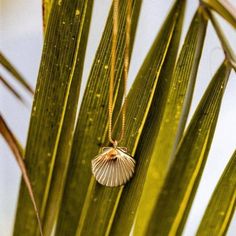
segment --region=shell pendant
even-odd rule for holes
[[[97,156],[92,160],[92,172],[97,182],[103,185],[111,187],[115,187],[117,186],[124,185],[133,176],[135,165],[135,161],[132,157],[132,156],[128,154],[126,148],[114,147],[105,147],[104,149],[103,147],[103,152]]]

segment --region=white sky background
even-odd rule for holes
[[[41,0],[0,0],[0,49],[19,70],[34,88],[36,82],[42,46],[41,5]],[[184,232],[184,236],[192,236],[195,232],[214,188],[226,164],[236,147],[236,108],[235,104],[236,98],[236,76],[232,73],[226,90],[215,135],[210,153],[201,182],[199,190],[196,197]],[[143,4],[131,62],[129,77],[129,87],[133,80],[164,19],[173,0],[143,0]],[[0,136],[0,236],[11,236],[15,211],[20,179],[20,172],[11,153],[2,138]],[[210,23],[205,43],[205,48],[201,60],[199,72],[191,110],[192,114],[198,102],[215,71],[223,59],[223,54],[218,40]],[[29,102],[28,107],[25,107],[0,85],[0,111],[7,119],[8,123],[21,142],[25,144],[27,135],[31,106],[31,97],[25,92],[23,92]],[[95,0],[94,9],[85,64],[82,86],[84,89],[92,61],[101,36],[111,1],[109,0]],[[197,0],[188,0],[187,11],[185,19],[184,33],[186,33],[191,19],[198,4]],[[236,53],[236,32],[226,23],[220,19],[220,22]],[[235,215],[227,236],[235,236],[236,228],[236,217]],[[0,68],[0,72],[17,88],[21,88],[11,78],[7,72]],[[236,0],[231,1],[236,7]]]

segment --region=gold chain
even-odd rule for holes
[[[127,84],[128,75],[129,61],[130,40],[131,18],[131,1],[133,0],[128,0],[127,3],[126,26],[125,43],[124,68],[124,87],[123,96],[122,117],[122,124],[120,138],[117,140],[112,138],[112,130],[113,104],[114,81],[115,75],[115,70],[116,54],[117,40],[119,15],[118,17],[119,0],[113,0],[113,25],[112,38],[111,59],[110,84],[109,91],[109,103],[108,107],[109,119],[109,127],[108,131],[109,141],[115,146],[124,138],[126,125],[126,118],[127,88],[126,90]]]

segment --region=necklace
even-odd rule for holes
[[[135,161],[131,155],[127,153],[127,148],[123,147],[119,147],[118,144],[124,137],[125,133],[126,109],[126,89],[128,76],[129,58],[130,35],[131,19],[131,0],[128,0],[127,5],[126,29],[125,40],[125,46],[124,69],[124,84],[123,105],[121,109],[122,121],[121,133],[119,139],[112,139],[112,131],[113,103],[114,81],[115,73],[116,51],[117,42],[118,26],[118,8],[119,0],[113,0],[113,27],[112,38],[111,61],[110,82],[109,93],[108,116],[109,127],[108,128],[108,136],[109,140],[113,147],[106,147],[102,148],[102,152],[92,160],[92,172],[96,180],[101,184],[106,186],[113,187],[119,186],[125,184],[133,176],[135,165]]]

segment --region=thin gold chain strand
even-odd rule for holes
[[[117,140],[113,140],[112,135],[112,125],[113,107],[113,103],[114,81],[115,73],[116,51],[117,40],[118,28],[118,4],[119,0],[114,0],[113,3],[113,33],[112,37],[111,64],[110,82],[109,101],[109,141],[114,145],[115,145],[122,140],[125,134],[126,123],[126,119],[127,91],[128,70],[129,68],[129,59],[130,41],[131,19],[131,0],[128,0],[127,6],[126,21],[126,30],[125,47],[124,68],[124,85],[123,98],[122,117],[122,121],[121,134],[119,139]]]
[[[124,87],[123,98],[122,117],[122,126],[120,138],[116,141],[118,142],[122,141],[125,135],[126,123],[126,117],[127,99],[127,82],[128,78],[129,62],[130,44],[130,39],[131,21],[131,4],[132,0],[128,0],[127,4],[126,23],[126,31],[125,46],[124,65]]]
[[[109,117],[109,141],[113,144],[115,144],[115,142],[112,138],[112,125],[113,107],[113,101],[114,83],[115,71],[116,53],[117,40],[118,28],[118,6],[119,8],[118,2],[119,4],[118,0],[114,0],[113,3],[113,24],[112,39],[111,58],[111,65],[110,78],[109,97],[109,103],[108,107]]]

